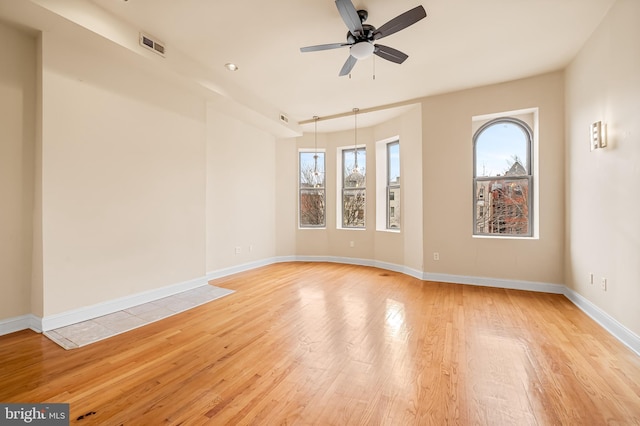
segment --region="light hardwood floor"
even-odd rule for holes
[[[72,423],[118,425],[196,424],[441,425],[569,425],[640,424],[640,359],[560,295],[427,282],[377,268],[323,263],[285,263],[268,266],[211,282],[218,286],[236,290],[234,294],[130,332],[78,349],[66,351],[43,336],[27,330],[0,337],[0,402],[70,402]]]

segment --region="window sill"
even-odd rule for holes
[[[522,236],[524,237],[516,236],[501,236],[495,235],[497,236],[489,235],[472,235],[472,238],[477,239],[490,239],[511,240],[539,240],[539,236]]]
[[[377,232],[383,232],[395,234],[401,234],[401,229],[376,229]]]

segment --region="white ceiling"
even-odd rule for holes
[[[230,88],[228,95],[234,97],[233,88],[238,88],[285,114],[294,122],[304,122],[316,115],[322,118],[350,114],[354,106],[366,111],[388,105],[399,105],[420,97],[521,78],[560,69],[567,65],[597,26],[615,0],[354,0],[355,8],[369,11],[367,23],[378,27],[398,15],[420,4],[427,10],[427,18],[379,42],[409,54],[409,58],[400,66],[377,57],[358,61],[350,77],[339,77],[338,73],[349,53],[347,48],[301,54],[299,47],[345,41],[347,29],[332,0],[269,0],[255,1],[185,0],[91,0],[97,5],[130,25],[154,36],[166,44],[167,56],[176,50],[206,67],[218,85]],[[350,127],[354,121],[344,119],[318,124],[319,131],[335,130],[343,126]],[[363,127],[395,113],[391,110],[360,118]],[[229,61],[240,66],[237,72],[228,72],[223,67]],[[312,129],[310,123],[302,129]],[[375,62],[375,81],[372,75]]]

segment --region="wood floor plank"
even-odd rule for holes
[[[561,295],[421,281],[409,276],[373,268],[343,264],[301,262],[276,264],[213,281],[215,285],[235,290],[233,294],[141,328],[81,348],[65,351],[42,335],[23,331],[0,337],[0,402],[70,402],[72,424],[195,424],[407,425],[478,424],[483,425],[640,424],[640,359]]]

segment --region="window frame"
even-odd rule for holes
[[[367,151],[365,143],[352,146],[337,147],[339,163],[337,169],[338,176],[337,182],[339,187],[336,193],[337,197],[336,210],[336,225],[337,229],[350,230],[366,230],[366,226],[367,216],[366,212],[367,208],[367,187],[366,183],[367,177]],[[345,183],[346,177],[345,154],[349,152],[356,152],[364,152],[364,161],[363,186],[355,188],[346,187]],[[362,210],[363,214],[362,221],[362,226],[351,226],[345,225],[345,207],[345,195],[358,192],[362,192],[364,197],[364,205]],[[363,167],[362,162],[358,162],[361,169]]]
[[[400,208],[400,219],[398,228],[388,228],[389,216],[389,196],[388,185],[390,177],[390,172],[389,168],[390,164],[390,157],[387,145],[390,144],[398,143],[398,146],[402,145],[400,136],[397,134],[375,142],[375,165],[376,169],[375,178],[375,231],[401,234],[403,217],[402,219],[404,201],[402,198],[402,181],[400,178],[400,192],[398,198],[401,200],[396,204],[396,209]],[[400,177],[402,174],[402,155],[400,155]]]
[[[298,218],[298,229],[326,229],[327,225],[327,202],[326,179],[326,152],[323,148],[318,150],[312,149],[300,148],[298,151]],[[303,198],[302,196],[303,192],[310,192],[308,191],[322,193],[323,199],[323,215],[324,223],[319,225],[307,224],[302,224],[302,210],[301,202]],[[302,154],[315,154],[322,155],[323,159],[323,167],[321,173],[323,178],[322,181],[323,186],[317,187],[302,187]]]
[[[472,184],[473,202],[472,233],[473,237],[490,238],[522,238],[527,239],[536,238],[537,230],[535,223],[537,207],[537,200],[534,196],[535,191],[536,173],[534,169],[534,155],[535,133],[527,122],[514,116],[523,114],[522,113],[504,114],[484,121],[473,134],[472,140],[473,152],[473,175]],[[484,186],[479,188],[483,191],[478,191],[478,182],[488,182],[491,181],[505,182],[510,181],[526,181],[528,189],[527,196],[527,233],[522,234],[510,233],[499,233],[479,232],[478,227],[485,229],[484,225],[478,226],[478,202],[480,198],[477,192],[482,192],[484,202],[488,198],[489,194],[484,193]],[[477,176],[477,143],[479,138],[485,130],[501,123],[507,123],[517,125],[526,137],[526,162],[527,174],[514,176]],[[537,109],[533,113],[534,122],[537,121]],[[488,214],[487,209],[483,208],[483,218]]]
[[[398,198],[402,200],[401,180],[399,179],[397,183],[393,184],[391,182],[391,155],[390,150],[392,146],[397,145],[398,147],[398,169],[400,170],[401,165],[400,158],[400,140],[398,138],[393,141],[385,143],[386,161],[386,195],[385,199],[386,209],[386,230],[393,231],[400,231],[402,227],[400,218],[398,225],[398,227],[391,227],[391,211],[392,207],[390,202],[391,200],[391,191],[396,189],[400,192]],[[402,177],[400,172],[398,178]]]

